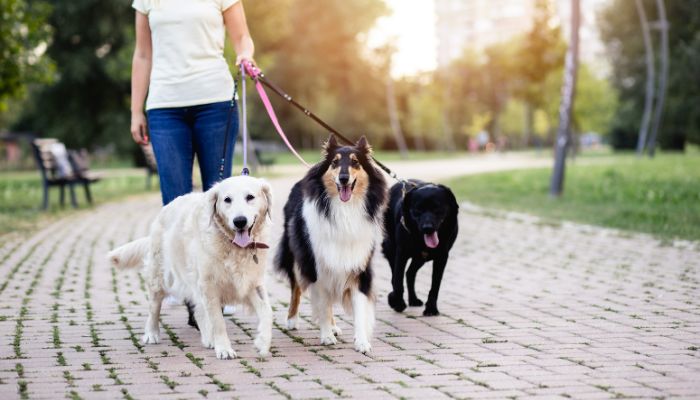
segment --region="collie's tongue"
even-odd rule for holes
[[[439,240],[437,231],[435,231],[431,234],[424,234],[424,241],[427,247],[432,248],[436,248],[439,244]]]
[[[342,185],[340,188],[340,193],[339,191],[340,199],[341,201],[346,202],[350,200],[352,193],[352,189],[350,185]]]
[[[251,240],[249,234],[247,230],[236,230],[235,233],[234,240],[233,238],[233,243],[242,248],[245,248],[250,244]]]

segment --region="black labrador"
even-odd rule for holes
[[[404,183],[397,183],[391,188],[389,204],[385,216],[385,236],[382,246],[383,252],[392,269],[392,284],[393,290],[388,297],[389,305],[397,312],[403,311],[407,306],[403,298],[403,278],[405,272],[407,281],[409,306],[420,306],[424,303],[415,294],[415,279],[417,271],[428,261],[433,260],[432,281],[423,316],[439,315],[437,300],[441,282],[451,248],[455,242],[458,232],[458,206],[455,196],[449,188],[443,185],[428,183],[417,180],[409,180]],[[406,272],[406,264],[410,258],[412,262]]]

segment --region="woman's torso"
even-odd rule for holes
[[[236,0],[134,0],[134,8],[148,16],[151,31],[152,45],[152,67],[146,109],[190,106],[223,101],[231,99],[234,88],[233,80],[223,54],[225,35],[225,27],[222,13],[224,9],[236,2]]]

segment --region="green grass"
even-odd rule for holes
[[[655,159],[639,158],[630,154],[607,156],[597,162],[569,162],[567,166],[564,193],[560,199],[551,199],[548,194],[552,168],[502,172],[462,177],[448,182],[459,198],[482,206],[534,214],[550,220],[568,220],[626,230],[649,233],[662,238],[679,238],[700,240],[700,153],[692,150],[685,154],[659,154]]]
[[[0,176],[0,235],[10,232],[23,231],[29,230],[46,222],[69,214],[74,212],[70,204],[70,198],[67,187],[66,189],[64,209],[59,206],[59,188],[51,188],[49,196],[49,210],[45,212],[40,210],[42,198],[42,191],[41,180],[38,172],[2,172]],[[141,174],[135,174],[131,173],[113,177],[114,173],[91,186],[92,196],[95,204],[99,204],[120,199],[127,196],[146,192],[145,185],[145,172]],[[82,186],[76,186],[75,188],[79,209],[84,209],[88,208]],[[153,179],[152,193],[158,193],[157,179]]]

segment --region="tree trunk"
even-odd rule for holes
[[[402,158],[403,159],[408,158],[408,149],[400,125],[393,87],[393,79],[389,76],[387,80],[386,88],[387,98],[387,105],[391,128]]]
[[[665,5],[663,0],[657,0],[657,6],[659,14],[659,28],[661,31],[661,68],[659,81],[658,98],[654,118],[654,123],[651,135],[648,144],[648,153],[650,157],[654,157],[656,143],[659,129],[660,129],[665,99],[666,87],[666,83],[668,75],[669,58],[668,41],[668,34],[669,24],[666,17]]]
[[[531,145],[534,132],[534,109],[530,102],[525,102],[525,122],[524,129],[525,127],[523,142],[523,146],[526,148]]]
[[[563,191],[566,155],[569,140],[575,95],[578,65],[579,36],[580,16],[580,0],[572,0],[571,20],[571,39],[566,56],[564,83],[562,89],[562,96],[559,113],[559,127],[555,144],[555,160],[550,189],[550,196],[555,197],[560,197]]]
[[[637,155],[640,156],[643,154],[646,143],[653,104],[655,76],[653,48],[649,30],[649,26],[645,11],[641,0],[636,0],[636,5],[642,27],[643,38],[645,49],[647,75],[644,111],[639,133],[637,148]]]

